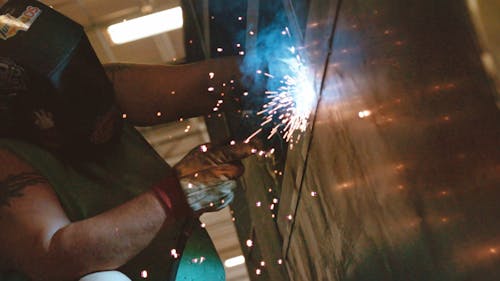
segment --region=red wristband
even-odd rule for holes
[[[165,178],[161,181],[152,187],[152,189],[163,204],[167,212],[171,212],[176,218],[184,218],[194,216],[193,211],[187,202],[184,193],[180,184],[178,180],[175,176],[171,176]]]

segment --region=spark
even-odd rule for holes
[[[246,241],[247,248],[248,247],[252,247],[253,245],[253,241],[249,239]]]
[[[170,253],[173,258],[175,259],[179,258],[180,255],[179,254],[176,249],[171,249]]]
[[[262,132],[262,130],[264,129],[260,128],[259,129],[247,138],[244,142],[244,143],[248,144],[251,140],[252,139],[261,132]]]
[[[308,127],[309,119],[317,101],[317,97],[312,82],[312,76],[308,68],[295,47],[289,47],[283,58],[278,58],[279,64],[285,66],[286,70],[286,74],[272,73],[268,73],[259,69],[255,71],[259,75],[264,75],[268,80],[268,88],[265,92],[265,103],[257,113],[258,116],[262,116],[262,121],[259,128],[247,138],[248,141],[262,132],[265,126],[272,126],[266,138],[270,139],[275,135],[280,134],[285,141],[290,142],[296,140],[296,136],[305,132]],[[289,28],[285,28],[282,34],[290,36]]]
[[[360,111],[358,114],[359,118],[363,119],[364,118],[368,117],[373,113],[369,110],[363,110],[365,111]]]
[[[206,145],[202,145],[200,148],[202,152],[207,152],[208,151],[208,147]]]

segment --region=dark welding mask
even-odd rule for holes
[[[3,118],[0,122],[12,124],[1,124],[0,128],[10,128],[20,126],[33,119],[35,113],[49,114],[52,118],[59,134],[63,135],[65,146],[72,146],[77,150],[83,151],[107,144],[113,140],[118,131],[120,120],[118,112],[114,108],[114,96],[113,87],[80,25],[38,1],[26,0],[10,0],[0,8],[0,57],[3,57],[5,75],[17,74],[5,83],[0,100],[0,107],[4,107],[3,114],[8,116],[13,113],[5,108],[16,104],[15,113],[22,116]],[[1,102],[2,97],[6,102]]]

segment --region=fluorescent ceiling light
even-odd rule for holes
[[[110,36],[114,44],[122,44],[155,35],[165,32],[177,29],[182,28],[183,24],[182,7],[176,7],[171,9],[165,10],[151,14],[112,25],[107,28],[107,31]]]
[[[245,259],[244,256],[240,255],[241,256],[238,256],[228,259],[224,262],[224,266],[227,268],[234,267],[245,263]]]

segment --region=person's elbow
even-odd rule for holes
[[[83,276],[93,272],[105,270],[111,270],[116,269],[127,261],[118,259],[110,259],[98,254],[100,249],[91,249],[83,239],[89,239],[85,236],[82,237],[82,241],[76,240],[72,237],[68,237],[69,232],[67,228],[60,228],[47,242],[41,241],[38,245],[47,245],[42,247],[41,254],[33,255],[31,260],[27,262],[22,270],[31,280],[38,281],[51,281],[55,280],[62,281],[72,281],[80,279]]]

